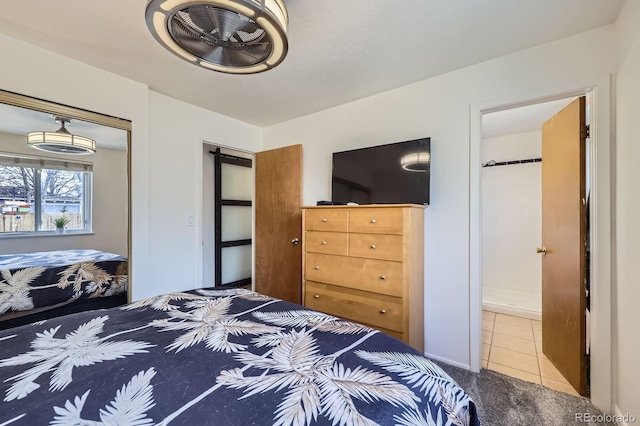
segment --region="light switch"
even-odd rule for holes
[[[195,225],[194,216],[191,216],[191,215],[187,217],[187,226],[193,226]]]

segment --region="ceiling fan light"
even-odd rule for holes
[[[166,49],[183,59],[207,69],[234,74],[248,74],[266,71],[280,64],[286,56],[288,49],[287,33],[288,21],[288,13],[282,0],[149,0],[146,9],[146,23],[153,37]]]
[[[268,66],[273,67],[283,61],[286,54],[286,47],[282,41],[282,39],[273,39],[273,46],[271,54],[266,60],[265,62]],[[267,20],[261,17],[260,17],[255,21],[264,28],[274,32],[278,30]]]
[[[27,135],[27,146],[34,149],[51,153],[79,155],[92,154],[96,152],[96,144],[94,140],[86,137],[72,134],[65,128],[65,124],[70,122],[68,118],[55,117],[55,120],[62,124],[61,128],[56,132],[38,131],[29,132]]]
[[[241,68],[237,67],[224,67],[206,62],[201,61],[197,64],[202,67],[216,71],[232,74],[244,74],[257,73],[262,72],[267,70],[268,68],[267,64],[258,64],[253,67],[249,68],[245,67]]]
[[[425,171],[429,168],[430,162],[430,152],[418,152],[405,155],[400,159],[401,167],[405,170],[412,172],[421,172]]]

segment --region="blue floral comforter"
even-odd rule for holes
[[[117,308],[75,314],[0,332],[0,425],[8,425],[274,425],[479,425],[475,407],[467,394],[440,368],[403,343],[370,328],[245,290],[200,290],[162,295]]]
[[[5,312],[26,311],[38,308],[61,306],[82,299],[116,295],[126,293],[128,282],[127,258],[115,254],[94,250],[62,250],[58,251],[5,255],[0,255],[0,318]]]

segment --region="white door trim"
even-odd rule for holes
[[[481,118],[484,113],[588,93],[591,97],[591,149],[588,154],[591,159],[591,200],[590,205],[591,259],[591,399],[594,405],[606,413],[611,413],[612,393],[612,357],[611,353],[612,331],[611,323],[612,253],[611,130],[611,75],[605,75],[590,83],[572,82],[555,87],[545,88],[529,93],[523,93],[504,98],[469,104],[469,159],[470,163],[469,178],[469,236],[470,347],[469,359],[472,371],[480,371],[482,352],[481,323],[482,319],[481,222],[481,151],[482,131]]]

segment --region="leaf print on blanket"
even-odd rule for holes
[[[357,356],[400,376],[414,388],[419,389],[429,400],[442,407],[450,424],[463,426],[470,423],[470,415],[468,409],[471,399],[444,370],[431,361],[423,357],[407,353],[387,352],[368,352],[359,350],[355,352]],[[425,413],[430,421],[432,413]],[[437,415],[441,416],[439,410]]]
[[[9,358],[0,360],[0,367],[33,364],[36,365],[19,374],[8,379],[15,382],[8,390],[4,400],[8,402],[17,399],[22,399],[41,386],[36,381],[44,374],[52,371],[49,387],[49,391],[60,391],[73,382],[73,368],[89,366],[101,362],[114,360],[138,353],[146,353],[146,349],[155,346],[144,342],[127,340],[121,341],[110,341],[97,336],[103,331],[104,324],[110,317],[101,316],[81,325],[75,330],[60,338],[55,336],[61,325],[38,334],[31,344],[31,351]]]
[[[200,289],[196,290],[199,294],[210,297],[232,296],[236,296],[248,300],[254,301],[258,301],[277,300],[269,296],[246,289],[240,288],[232,288],[228,289],[222,289],[212,290]]]
[[[229,341],[229,336],[255,335],[278,332],[282,328],[250,321],[236,319],[237,314],[230,316],[229,311],[233,297],[224,298],[210,299],[202,306],[189,312],[185,312],[173,310],[169,312],[170,318],[152,321],[151,325],[159,328],[163,331],[169,331],[178,330],[186,332],[174,340],[174,342],[166,347],[177,352],[204,341],[206,346],[212,350],[229,353],[236,352],[246,349],[247,345],[239,344]]]
[[[121,309],[130,311],[145,307],[150,307],[156,310],[167,311],[178,310],[179,306],[171,303],[172,301],[195,300],[202,300],[206,301],[210,298],[203,296],[199,296],[194,294],[184,293],[168,293],[134,302],[122,307]]]
[[[244,369],[223,370],[217,378],[217,383],[235,389],[246,389],[242,399],[268,392],[276,392],[287,389],[275,412],[274,425],[307,425],[320,416],[326,416],[335,425],[371,425],[376,424],[359,412],[354,399],[365,403],[374,404],[383,401],[397,407],[401,405],[417,410],[416,402],[418,398],[407,388],[381,373],[368,370],[359,366],[353,369],[347,368],[337,361],[337,354],[321,355],[311,331],[303,330],[298,332],[294,330],[289,333],[280,333],[280,339],[268,356],[242,352],[235,355],[235,359],[241,362],[252,371],[265,370],[257,375],[244,375]]]
[[[337,334],[354,334],[372,332],[371,328],[353,322],[342,320],[336,317],[326,314],[309,310],[291,310],[293,311],[273,312],[256,312],[252,314],[259,320],[286,327],[311,327],[320,331],[331,332]]]
[[[29,284],[42,274],[45,268],[37,267],[32,267],[16,271],[12,274],[10,270],[2,270],[0,273],[3,279],[0,283],[0,314],[6,312],[10,309],[17,311],[28,310],[34,308],[33,299],[28,295],[31,288]]]
[[[110,285],[104,292],[104,296],[109,296],[121,294],[126,292],[128,288],[128,262],[121,262],[118,266],[116,271],[112,278]]]
[[[82,283],[86,281],[95,283],[99,287],[109,282],[111,278],[111,275],[99,267],[93,262],[80,262],[72,265],[59,274],[61,277],[58,282],[58,287],[64,289],[70,285],[73,276],[73,288],[74,292],[79,292],[82,288]]]
[[[73,402],[67,400],[63,408],[55,406],[54,410],[56,415],[49,425],[81,425],[140,426],[153,424],[153,420],[147,416],[146,412],[155,406],[153,395],[153,388],[150,383],[151,379],[157,374],[153,367],[146,371],[141,371],[117,392],[115,398],[103,409],[99,409],[100,421],[87,420],[82,418],[82,410],[91,390],[87,390],[81,397],[76,396]]]

